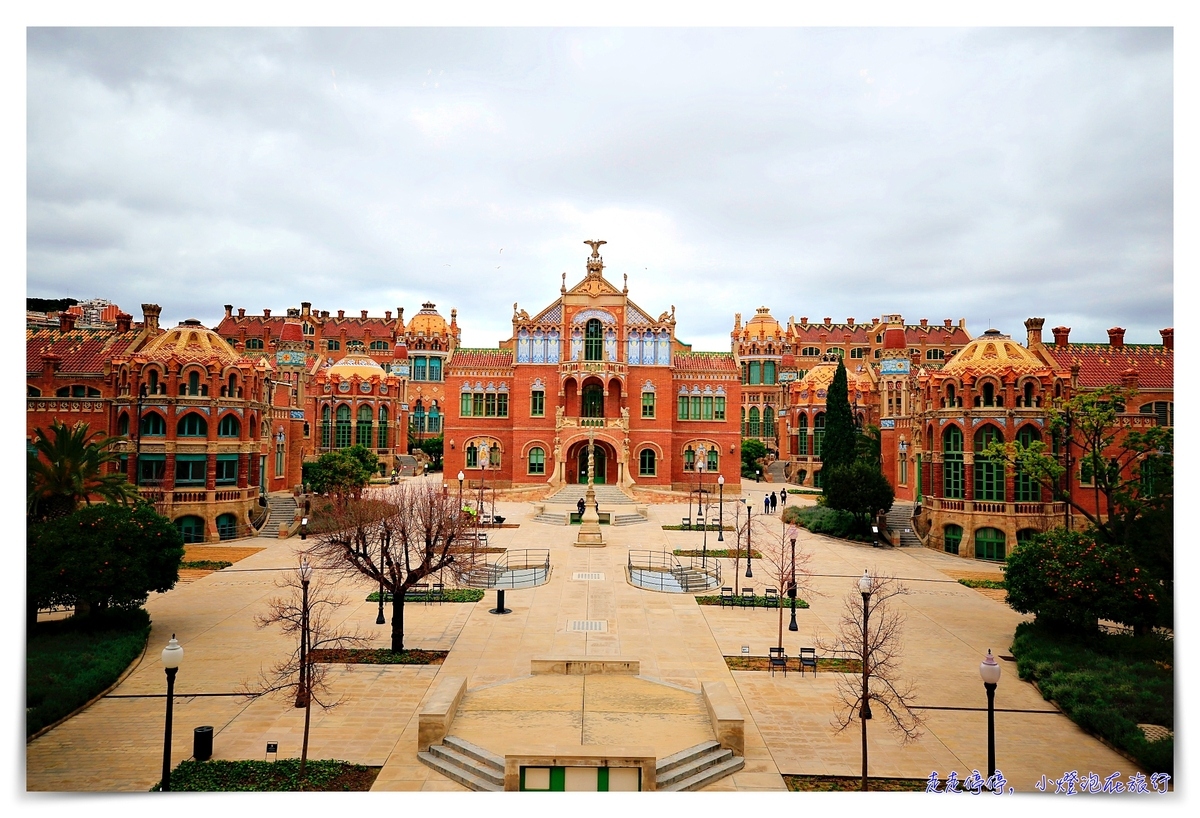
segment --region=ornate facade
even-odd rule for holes
[[[740,482],[739,433],[733,407],[740,406],[741,390],[737,367],[731,354],[694,352],[675,337],[674,309],[654,317],[629,299],[627,283],[618,289],[606,279],[598,242],[588,242],[592,247],[584,279],[568,290],[564,273],[559,299],[533,315],[514,304],[512,336],[495,349],[456,349],[447,363],[446,391],[458,398],[445,420],[445,460],[447,474],[461,469],[467,477],[500,486],[586,483],[588,440],[595,440],[595,482],[629,487],[692,488],[701,472],[714,482],[718,473],[735,486]]]

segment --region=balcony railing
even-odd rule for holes
[[[236,502],[257,499],[260,493],[259,486],[242,488],[232,487],[220,487],[212,490],[200,488],[196,489],[185,487],[165,491],[159,480],[152,484],[148,481],[144,481],[138,488],[139,495],[148,502],[155,504],[164,502],[179,503]]]
[[[951,499],[926,496],[923,501],[927,509],[934,510],[1029,516],[1061,516],[1065,510],[1065,504],[1061,502],[1045,502],[1015,503]]]

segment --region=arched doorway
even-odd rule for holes
[[[594,448],[594,483],[598,485],[606,483],[607,463],[607,456],[604,446],[596,444]],[[588,448],[586,444],[580,447],[577,458],[577,483],[586,484],[588,480]]]

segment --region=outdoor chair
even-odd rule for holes
[[[480,516],[480,521],[482,525],[489,526],[492,524],[492,515],[483,512]]]
[[[773,587],[769,587],[765,589],[764,594],[765,599],[764,606],[768,606],[779,607],[780,599],[777,589]]]
[[[815,649],[810,647],[801,647],[799,655],[799,662],[802,676],[806,668],[811,668],[815,676],[817,669],[817,659]]]
[[[695,523],[695,528],[698,530],[704,530],[706,525],[705,517],[697,517]]]
[[[444,584],[441,582],[436,582],[431,585],[430,595],[427,598],[427,602],[437,601],[440,605],[444,600]]]
[[[687,530],[691,530],[691,521],[689,517],[682,517],[681,520],[681,525],[682,529]]]
[[[749,587],[742,587],[741,598],[742,607],[745,607],[748,603],[751,608],[755,607],[755,593],[753,588]]]
[[[723,609],[728,601],[729,607],[733,607],[734,603],[734,597],[732,587],[722,587],[720,593],[720,604]]]
[[[782,669],[786,678],[787,670],[787,657],[782,647],[771,647],[769,650],[769,665],[772,677],[776,670]]]
[[[429,584],[425,583],[416,583],[409,588],[405,596],[405,601],[428,601]]]

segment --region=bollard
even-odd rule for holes
[[[497,599],[496,608],[490,610],[489,613],[496,614],[506,614],[511,613],[511,610],[505,607],[504,597],[505,593],[504,589],[497,589]]]
[[[204,761],[211,758],[213,749],[213,726],[201,726],[194,729],[193,756],[197,761]]]

